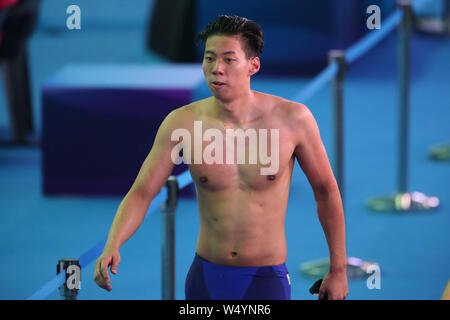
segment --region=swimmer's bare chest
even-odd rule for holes
[[[261,192],[267,191],[277,186],[290,168],[294,161],[294,152],[295,146],[288,129],[268,123],[261,123],[256,126],[245,128],[220,127],[207,121],[202,121],[201,134],[196,134],[193,129],[189,148],[183,148],[183,155],[187,161],[194,182],[198,188],[211,192],[219,192],[231,189],[246,191]],[[211,132],[215,134],[213,138]]]
[[[192,130],[189,168],[196,187],[200,218],[200,230],[197,252],[205,258],[218,263],[243,266],[281,263],[285,256],[284,221],[294,161],[293,153],[295,148],[291,133],[287,128],[283,128],[275,122],[260,122],[249,128],[242,128],[245,133],[254,128],[257,137],[265,140],[257,139],[256,148],[252,148],[249,136],[239,145],[237,136],[234,140],[226,138],[226,128],[217,126],[215,122],[202,121],[203,132],[212,128],[223,134],[223,144],[214,144],[213,139],[206,141],[194,141],[195,135]],[[208,161],[207,156],[220,154],[219,148],[222,148],[223,161],[219,163]],[[234,157],[229,158],[234,160],[226,162],[226,156],[230,149],[228,144],[234,145]],[[194,163],[195,152],[201,153],[193,147],[201,148],[202,163]],[[237,151],[244,151],[245,155],[243,163],[238,161]],[[252,154],[256,153],[256,161],[251,162]],[[267,129],[267,136],[258,134]],[[183,149],[183,156],[189,150]],[[264,149],[268,153],[258,152]]]

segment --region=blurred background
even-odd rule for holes
[[[386,18],[396,10],[396,1],[355,0],[349,1],[247,1],[214,2],[199,0],[134,0],[126,3],[118,0],[0,0],[0,223],[0,299],[25,299],[53,277],[58,259],[77,258],[106,236],[120,202],[130,188],[145,157],[150,150],[158,126],[170,111],[193,101],[210,96],[201,71],[202,47],[194,41],[196,34],[219,14],[243,15],[262,25],[265,40],[260,72],[252,78],[252,89],[293,100],[328,63],[328,50],[347,48],[371,32],[366,25],[368,5],[378,5],[381,12],[381,29]],[[399,99],[397,61],[398,34],[395,29],[367,54],[348,66],[344,87],[345,205],[348,256],[378,263],[381,271],[381,288],[369,289],[367,285],[368,273],[350,280],[348,299],[441,299],[450,277],[449,190],[450,172],[448,157],[450,106],[450,54],[448,0],[430,0],[415,11],[411,45],[409,137],[408,154],[408,189],[438,197],[439,207],[429,210],[406,212],[397,211],[377,212],[367,206],[368,199],[397,191]],[[77,299],[161,299],[161,213],[156,209],[120,251],[122,259],[117,276],[112,276],[112,293],[101,290],[93,281],[94,262],[82,269],[82,286]],[[300,269],[301,264],[328,257],[328,247],[318,219],[312,189],[297,163],[294,169],[286,218],[288,253],[286,264],[291,275],[293,299],[316,299],[307,291],[317,278]],[[192,185],[183,190],[176,212],[175,299],[184,299],[184,281],[195,252],[199,222],[195,191]],[[328,83],[305,103],[314,114],[333,166],[333,116],[331,87]],[[62,299],[56,289],[46,299]],[[182,173],[187,167],[175,167],[174,174]]]

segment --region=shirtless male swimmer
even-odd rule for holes
[[[196,190],[199,209],[200,227],[195,256],[187,276],[185,286],[186,299],[251,299],[255,300],[276,299],[291,299],[291,289],[288,271],[285,265],[287,253],[285,234],[285,215],[294,163],[296,159],[313,189],[319,219],[327,241],[330,255],[330,267],[320,287],[319,298],[345,299],[348,293],[348,283],[346,273],[345,223],[341,196],[313,115],[305,105],[287,100],[276,96],[255,91],[250,88],[250,79],[260,68],[260,56],[263,46],[263,34],[259,25],[243,17],[231,16],[219,16],[215,21],[211,22],[199,36],[205,46],[203,65],[204,77],[213,96],[173,110],[161,123],[150,152],[143,163],[133,185],[120,204],[111,227],[103,252],[96,262],[94,280],[102,289],[112,290],[108,268],[116,275],[120,259],[119,249],[137,230],[141,224],[152,200],[165,184],[174,167],[172,152],[181,141],[172,139],[173,132],[178,129],[188,130],[193,140],[195,123],[201,123],[203,130],[210,129],[223,134],[230,129],[251,130],[273,132],[277,129],[279,143],[277,152],[278,170],[270,174],[261,174],[262,162],[259,157],[257,163],[222,162],[218,163],[193,162],[188,165]],[[183,148],[184,157],[194,158],[194,149],[187,155],[188,148]],[[193,141],[182,141],[182,146],[195,145]],[[203,141],[203,149],[211,143]],[[275,150],[269,146],[265,150]]]

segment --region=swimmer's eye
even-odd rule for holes
[[[208,62],[210,62],[214,59],[211,57],[205,57],[204,60]],[[231,58],[226,58],[224,60],[228,63],[230,63],[235,60]]]

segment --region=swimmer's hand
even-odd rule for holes
[[[342,271],[336,273],[328,272],[324,278],[320,286],[318,300],[344,300],[348,294],[348,284],[346,272]]]
[[[111,271],[115,276],[117,273],[117,269],[121,259],[120,256],[119,251],[114,249],[110,249],[112,250],[107,250],[103,252],[101,256],[97,259],[95,267],[94,276],[94,280],[98,286],[108,291],[112,291],[112,287],[108,271],[108,267],[111,266]]]

